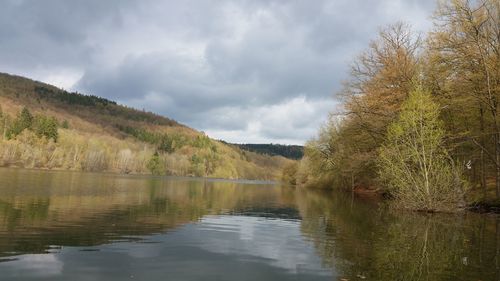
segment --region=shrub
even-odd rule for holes
[[[61,125],[62,128],[65,129],[69,129],[69,122],[66,120],[64,120]]]
[[[298,163],[294,161],[294,162],[291,163],[285,166],[282,172],[282,182],[286,184],[295,185],[297,184],[297,179]]]

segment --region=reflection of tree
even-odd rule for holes
[[[3,219],[3,221],[6,225],[7,229],[12,230],[16,228],[20,224],[33,224],[40,220],[46,219],[48,215],[48,211],[50,203],[50,201],[48,198],[42,199],[37,198],[33,198],[24,203],[24,207],[20,209],[15,207],[13,204],[2,200],[0,200],[0,215]]]
[[[345,194],[324,194],[313,191],[306,191],[298,189],[296,198],[303,218],[302,231],[314,244],[319,254],[327,265],[335,267],[340,274],[351,280],[361,276],[371,280],[458,280],[499,280],[500,274],[498,263],[500,253],[497,249],[500,237],[500,233],[496,225],[500,222],[498,217],[473,214],[451,215],[440,214],[426,215],[418,213],[399,212],[371,206]]]
[[[375,250],[374,265],[381,270],[375,272],[377,278],[395,280],[432,280],[449,278],[451,273],[463,276],[468,269],[463,263],[463,259],[467,259],[471,250],[467,243],[467,235],[464,231],[464,226],[456,217],[426,216],[416,214],[404,214],[394,218],[387,228],[387,237],[384,241],[379,240],[374,246]]]
[[[118,239],[135,239],[140,236],[163,232],[189,222],[198,221],[203,215],[224,213],[234,210],[243,210],[257,206],[271,205],[279,201],[279,189],[271,186],[261,186],[253,188],[229,181],[220,182],[212,181],[180,179],[167,179],[143,177],[124,177],[108,175],[67,173],[46,174],[34,171],[21,171],[19,176],[14,179],[5,192],[0,193],[0,257],[14,253],[41,253],[47,251],[50,245],[86,246],[103,244]],[[33,182],[40,183],[35,188],[25,188]]]
[[[303,219],[302,224],[302,230],[305,236],[309,238],[314,244],[319,254],[323,259],[325,265],[341,269],[346,276],[351,276],[355,277],[359,272],[355,271],[360,268],[368,268],[371,260],[364,258],[372,255],[370,246],[371,240],[374,236],[371,230],[375,228],[374,224],[377,222],[377,219],[371,220],[366,219],[367,213],[378,217],[378,213],[372,211],[377,209],[369,205],[359,204],[352,206],[350,196],[344,193],[335,194],[324,192],[317,192],[308,190],[298,189],[296,198],[301,215]]]
[[[211,214],[237,214],[292,219],[301,219],[301,230],[306,239],[312,241],[325,266],[332,267],[344,278],[355,281],[360,275],[368,280],[453,280],[461,278],[465,280],[500,280],[500,217],[471,214],[452,215],[405,213],[378,208],[373,200],[363,202],[347,193],[328,193],[298,188],[281,188],[270,186],[248,186],[229,181],[213,181],[140,177],[124,177],[104,175],[69,173],[48,174],[27,171],[0,190],[0,257],[17,253],[41,253],[49,250],[50,245],[87,246],[108,243],[117,239],[136,239],[140,236],[162,233]],[[38,184],[35,188],[25,188],[34,182]],[[0,169],[0,179],[5,180]]]

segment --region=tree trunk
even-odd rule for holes
[[[500,197],[500,164],[499,166],[500,160],[500,153],[499,144],[498,146],[499,139],[498,134],[495,139],[496,143],[496,152],[495,150],[496,158],[496,182],[495,180],[496,186],[496,198],[499,199]]]
[[[487,196],[487,189],[485,171],[485,165],[484,156],[484,152],[482,149],[480,153],[481,155],[481,173],[480,177],[481,185],[483,196],[483,200],[485,200]]]
[[[487,195],[486,175],[485,172],[486,167],[485,166],[484,151],[481,147],[480,157],[481,165],[480,183],[483,194],[483,200],[485,200]],[[481,140],[481,144],[483,148],[485,147],[484,134],[485,136],[484,115],[484,110],[482,105],[480,105],[480,124]]]

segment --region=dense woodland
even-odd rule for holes
[[[353,61],[349,77],[339,95],[342,101],[342,107],[331,112],[329,119],[315,138],[307,142],[304,159],[300,163],[289,165],[284,172],[284,180],[293,183],[321,187],[360,190],[376,190],[405,201],[406,207],[414,209],[451,209],[476,202],[490,202],[500,199],[500,124],[499,109],[500,87],[500,2],[496,0],[467,1],[463,0],[440,1],[432,18],[435,25],[428,34],[417,34],[406,23],[396,23],[381,29],[377,38]],[[407,206],[410,200],[421,200],[421,204]],[[449,198],[441,194],[452,194]]]
[[[243,150],[255,152],[261,154],[263,154],[275,156],[279,155],[291,159],[298,160],[302,158],[304,154],[304,146],[294,145],[268,144],[231,144],[238,147]]]
[[[68,92],[49,85],[12,75],[0,74],[0,166],[10,166],[32,168],[95,171],[106,171],[124,173],[149,173],[160,175],[201,176],[221,178],[274,179],[278,177],[283,165],[292,161],[280,156],[269,156],[246,151],[211,139],[203,134],[169,119],[150,112],[141,111],[119,105],[115,102],[100,97]]]

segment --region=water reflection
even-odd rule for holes
[[[360,202],[345,194],[325,194],[303,191],[297,196],[299,208],[303,217],[302,226],[303,233],[313,241],[324,263],[340,271],[346,279],[365,278],[371,280],[500,280],[500,269],[499,265],[500,249],[499,217],[495,215],[481,215],[469,213],[459,215],[431,214],[392,211],[382,207],[376,208],[365,202]]]
[[[142,280],[164,279],[167,273],[171,279],[194,280],[342,280],[500,280],[500,246],[499,217],[494,215],[463,214],[459,215],[429,215],[395,212],[381,206],[376,201],[353,197],[349,194],[321,192],[281,187],[275,185],[178,178],[152,178],[148,177],[0,169],[0,260],[0,275],[7,279],[85,280],[94,277],[116,280],[135,278]]]
[[[121,177],[113,175],[102,175],[74,173],[53,172],[44,177],[40,172],[8,169],[0,170],[2,182],[0,200],[0,255],[7,256],[13,253],[41,253],[49,251],[49,245],[78,246],[87,246],[103,244],[118,239],[130,239],[131,237],[164,232],[186,223],[196,221],[205,215],[233,212],[250,212],[254,208],[272,208],[280,203],[278,189],[268,185],[259,185],[251,189],[246,189],[234,182],[221,182],[179,179],[168,179],[137,177]]]

